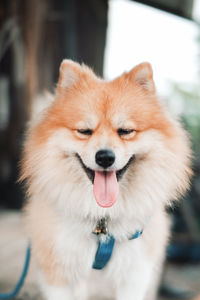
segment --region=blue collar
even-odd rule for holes
[[[113,249],[114,249],[115,239],[112,235],[108,234],[106,234],[104,238],[106,239],[101,239],[101,237],[99,238],[98,243],[98,247],[92,267],[94,269],[100,270],[102,269],[106,266],[110,259],[112,255]],[[131,240],[140,237],[143,231],[137,231],[128,239]],[[99,236],[102,234],[98,235]]]

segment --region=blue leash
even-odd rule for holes
[[[11,293],[0,293],[0,299],[12,299],[17,296],[17,295],[22,287],[28,270],[30,259],[31,249],[30,244],[29,242],[28,248],[27,246],[25,261],[22,273],[19,280]]]
[[[100,237],[98,243],[98,248],[95,257],[95,259],[92,266],[93,269],[101,270],[102,269],[106,266],[110,259],[111,258],[114,247],[115,242],[115,238],[111,235],[107,234],[106,239],[103,241],[102,242]],[[139,238],[142,234],[143,231],[137,231],[128,239],[130,240]]]
[[[97,253],[96,251],[95,259],[92,266],[93,269],[101,270],[102,269],[106,266],[110,259],[111,258],[115,242],[115,238],[111,235],[108,234],[105,240],[103,241],[102,242],[99,238]],[[16,297],[22,287],[27,274],[28,269],[30,261],[31,249],[30,243],[29,242],[26,252],[26,254],[24,266],[19,280],[11,293],[0,293],[0,299],[12,299]],[[136,233],[132,235],[129,239],[130,240],[140,237],[143,231],[136,231]]]
[[[104,268],[110,259],[112,255],[113,250],[115,242],[115,240],[113,236],[109,235],[105,238],[107,239],[103,242],[99,239],[98,243],[98,247],[92,267],[94,269],[100,270]]]

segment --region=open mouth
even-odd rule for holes
[[[81,165],[88,177],[92,182],[93,184],[93,188],[94,196],[98,205],[102,207],[110,207],[114,205],[117,200],[119,192],[119,186],[118,182],[122,177],[130,165],[133,160],[135,159],[135,155],[132,155],[127,163],[122,169],[115,171],[96,171],[89,168],[85,165],[81,158],[77,153],[76,156],[80,162]]]
[[[98,205],[102,207],[106,208],[110,207],[114,205],[118,197],[119,191],[119,186],[118,182],[122,177],[130,165],[133,160],[135,159],[135,155],[132,155],[127,163],[122,169],[115,171],[99,171],[93,170],[87,167],[83,162],[81,158],[77,153],[76,155],[82,167],[93,184],[93,188],[94,196]]]
[[[81,158],[77,153],[76,156],[78,159],[81,165],[88,177],[91,181],[93,183],[94,183],[95,173],[95,171],[87,167],[83,162]],[[123,177],[123,176],[126,171],[130,165],[134,160],[135,159],[135,155],[133,154],[130,158],[125,166],[121,169],[116,171],[117,182],[118,181]],[[106,173],[110,172],[108,171],[101,171],[106,177]]]

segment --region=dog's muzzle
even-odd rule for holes
[[[94,182],[95,171],[89,168],[85,165],[83,161],[79,155],[79,154],[76,153],[76,157],[77,157],[83,169],[88,177],[91,181],[93,184]],[[135,159],[135,155],[133,154],[130,158],[125,166],[121,169],[116,171],[117,180],[119,181],[123,176],[124,174],[127,170],[131,164]],[[106,172],[106,170],[105,170],[101,172]]]

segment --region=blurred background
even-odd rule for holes
[[[19,173],[18,167],[23,140],[25,125],[31,114],[34,102],[45,90],[54,91],[58,77],[59,66],[63,58],[70,58],[79,62],[84,62],[93,68],[97,74],[103,76],[107,79],[111,79],[126,70],[143,61],[149,61],[153,66],[155,82],[162,101],[167,103],[173,113],[179,116],[190,134],[194,151],[193,168],[195,173],[190,191],[179,205],[168,211],[172,219],[172,238],[167,251],[167,260],[161,286],[161,296],[170,299],[193,299],[200,291],[200,0],[143,0],[137,1],[123,0],[0,0],[0,238],[0,264],[2,272],[0,272],[0,290],[9,289],[16,280],[18,272],[22,266],[26,242],[21,231],[20,210],[24,201],[23,187],[16,183]],[[20,299],[34,299],[25,288]],[[31,275],[27,282],[35,294],[33,279]],[[10,269],[4,262],[10,259]]]

